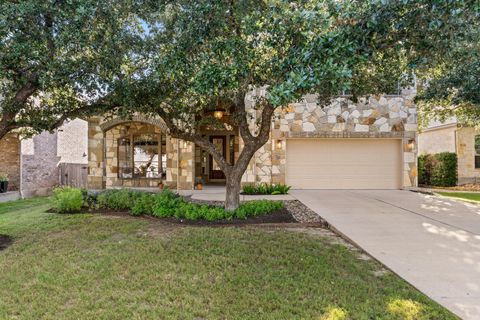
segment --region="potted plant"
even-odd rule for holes
[[[8,189],[8,180],[9,182],[8,175],[6,174],[0,174],[0,193],[6,193]]]
[[[205,183],[204,179],[201,177],[197,177],[195,180],[195,188],[198,190],[203,190],[203,186]]]

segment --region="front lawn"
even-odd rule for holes
[[[438,192],[438,194],[439,194],[446,197],[456,198],[458,199],[476,202],[480,202],[480,192],[475,193],[461,192]]]
[[[390,272],[382,273],[382,266],[374,261],[361,259],[359,254],[327,237],[264,227],[223,228],[183,226],[166,222],[160,219],[85,214],[63,215],[46,212],[52,205],[48,198],[0,204],[0,233],[14,237],[13,245],[0,252],[0,319],[250,319],[456,319],[451,314]]]

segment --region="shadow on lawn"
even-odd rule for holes
[[[0,233],[0,251],[1,251],[5,249],[13,243],[13,239],[10,237],[6,235],[1,235]]]

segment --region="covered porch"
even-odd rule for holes
[[[122,188],[124,187],[154,190],[166,187],[176,190],[189,191],[203,188],[207,194],[212,190],[224,189],[225,181],[225,175],[216,162],[209,153],[193,143],[171,137],[165,125],[161,119],[154,119],[138,116],[129,120],[94,118],[89,119],[89,130],[88,155],[89,159],[88,174],[88,189]],[[224,129],[202,128],[202,135],[216,146],[228,162],[233,164],[239,156],[240,142],[237,129],[226,125]]]

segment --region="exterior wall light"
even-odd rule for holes
[[[415,141],[414,139],[410,139],[409,141],[408,139],[408,142],[406,146],[407,151],[410,152],[414,150],[415,146]]]
[[[216,111],[214,111],[213,115],[216,119],[220,119],[219,120],[223,118],[224,114],[224,111],[218,110]]]
[[[282,148],[282,141],[281,140],[277,140],[276,144],[276,148],[279,150],[283,149]]]

